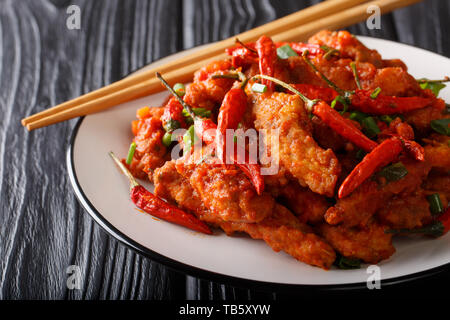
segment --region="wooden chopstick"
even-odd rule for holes
[[[265,34],[270,36],[289,29],[315,20],[340,10],[344,10],[351,7],[369,1],[367,0],[328,0],[302,10],[254,29],[245,32],[233,37],[217,42],[204,49],[195,52],[178,60],[170,62],[137,75],[129,77],[61,104],[30,116],[21,120],[24,126],[32,122],[65,110],[91,102],[91,101],[130,87],[154,77],[156,71],[163,73],[180,68],[190,64],[216,56],[217,60],[226,48],[234,45],[236,36],[244,42],[254,41],[260,36]],[[142,95],[153,93],[149,91]]]
[[[154,76],[156,71],[163,72],[166,79],[172,84],[176,82],[187,82],[191,80],[193,72],[203,66],[207,60],[220,59],[224,58],[223,50],[228,47],[234,45],[234,37],[211,45],[206,48],[178,60],[119,81],[107,86],[24,119],[22,121],[28,130],[32,130],[76,117],[100,111],[121,103],[147,95],[161,91],[163,88]],[[256,40],[262,34],[271,35],[275,42],[302,40],[323,29],[338,29],[366,19],[368,15],[366,11],[368,5],[379,5],[382,14],[420,1],[422,0],[377,0],[365,3],[367,1],[329,0],[303,10],[271,23],[243,33],[237,36],[244,42]],[[306,11],[313,16],[314,20],[308,15],[310,22],[293,27],[295,20],[304,16]],[[322,13],[320,20],[316,18],[323,12],[329,13],[338,12],[324,17]],[[282,28],[277,22],[283,20]],[[343,8],[347,9],[343,11],[337,10]],[[357,6],[348,8],[352,4]]]

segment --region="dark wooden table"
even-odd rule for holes
[[[135,0],[0,0],[0,299],[244,299],[293,297],[288,294],[258,292],[197,279],[169,269],[137,254],[111,237],[98,226],[78,203],[68,179],[65,158],[71,132],[77,120],[69,121],[29,133],[20,124],[21,118],[110,83],[155,60],[187,48],[222,39],[301,9],[319,1],[291,0]],[[422,47],[450,57],[450,20],[450,6],[448,0],[428,0],[423,3],[383,16],[381,30],[368,30],[364,23],[349,28],[352,33],[394,40]],[[429,290],[450,278],[448,272],[424,281],[419,281],[379,291],[390,295],[418,294],[419,290]],[[69,30],[66,26],[67,6],[77,4],[81,10],[81,30]],[[81,290],[67,290],[67,267],[75,264],[81,268]]]

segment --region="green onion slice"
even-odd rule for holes
[[[163,146],[164,144],[167,148],[168,147],[171,145],[172,141],[172,134],[168,132],[166,132],[163,137],[162,140]]]
[[[370,96],[372,99],[376,99],[380,93],[381,92],[381,88],[379,87],[377,87],[370,95]]]
[[[364,119],[369,116],[368,115],[364,113],[357,111],[355,111],[351,113],[349,117],[352,120],[354,120],[361,123],[363,119]]]
[[[287,44],[277,48],[277,56],[281,59],[288,59],[289,57],[298,56],[298,54],[293,50],[289,44]]]
[[[190,152],[191,148],[195,143],[197,141],[194,128],[194,124],[193,126],[192,124],[183,136],[184,148],[184,155],[186,152]]]
[[[350,258],[344,257],[340,255],[338,255],[337,259],[336,257],[335,265],[340,269],[359,269],[361,266],[361,261],[360,259]]]
[[[172,119],[169,119],[163,126],[166,132],[171,132],[181,127],[180,122],[176,120]]]
[[[129,165],[131,165],[132,161],[136,148],[136,143],[134,142],[132,142],[129,148],[128,154],[126,159],[126,163]]]
[[[365,132],[369,138],[373,138],[375,137],[381,132],[373,117],[369,117],[371,116],[364,118],[361,122]]]
[[[265,93],[267,90],[267,86],[259,83],[254,83],[251,89],[254,92],[261,93]]]
[[[432,129],[437,132],[444,135],[450,136],[450,126],[449,128],[450,122],[450,118],[443,118],[445,119],[432,120],[430,124]]]
[[[175,91],[178,96],[183,97],[185,93],[185,88],[184,84],[180,83],[176,83],[173,87],[174,92]]]
[[[406,176],[408,172],[405,166],[401,162],[397,162],[397,163],[384,167],[379,173],[379,175],[384,177],[389,182],[397,181],[401,179]]]
[[[421,88],[424,89],[430,89],[436,97],[438,96],[440,91],[447,86],[444,83],[427,79],[419,79],[418,81]],[[447,80],[443,80],[443,82],[445,81]]]
[[[207,109],[203,108],[194,108],[192,109],[195,115],[204,118],[209,118],[211,115],[211,111]],[[187,118],[191,118],[188,112],[184,109],[182,111],[183,116],[184,116]]]
[[[348,102],[346,98],[339,95],[331,102],[331,103],[330,107],[334,109],[336,105],[337,102],[341,103],[343,106],[343,110],[339,113],[344,114],[348,109]]]
[[[394,120],[388,115],[383,115],[379,117],[380,120],[388,124],[388,125]]]
[[[438,193],[435,193],[428,196],[427,195],[427,199],[430,205],[430,212],[434,215],[436,215],[442,212],[443,210],[443,206]]]

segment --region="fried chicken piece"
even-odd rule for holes
[[[411,194],[402,195],[396,196],[393,198],[384,206],[378,211],[376,216],[381,223],[395,229],[400,228],[405,228],[409,229],[421,227],[429,223],[432,218],[429,208],[429,204],[423,191],[424,190],[419,190]]]
[[[319,223],[324,221],[324,215],[329,205],[325,197],[311,191],[310,189],[302,187],[295,181],[292,181],[284,187],[274,187],[269,186],[268,190],[271,194],[282,202],[290,210],[294,213],[301,222],[315,224]]]
[[[262,129],[266,130],[265,143],[267,147],[271,152],[270,156],[279,161],[279,166],[295,179],[303,186],[307,186],[313,191],[317,193],[332,196],[334,192],[335,185],[340,171],[340,166],[338,161],[332,150],[324,150],[318,146],[312,137],[312,129],[310,120],[304,107],[302,102],[298,96],[281,93],[272,93],[259,95],[252,107],[252,111],[255,121],[255,127],[258,131]],[[272,139],[279,129],[279,140],[278,147],[272,144]]]
[[[383,61],[380,54],[376,50],[372,50],[363,45],[357,38],[347,31],[332,31],[324,30],[317,33],[307,41],[312,44],[324,45],[339,50],[341,58],[350,58],[357,62],[368,62],[380,69],[383,65]]]
[[[424,189],[430,191],[435,191],[439,190],[440,196],[444,195],[447,200],[450,200],[450,174],[448,170],[442,169],[433,168],[427,178],[423,185]]]
[[[345,257],[360,259],[367,263],[375,264],[390,257],[395,251],[395,249],[392,244],[392,235],[384,233],[386,228],[374,222],[362,228],[349,228],[342,226],[331,226],[323,223],[319,228],[320,233],[331,246]]]
[[[329,269],[336,258],[335,253],[331,246],[318,236],[312,232],[310,228],[302,223],[286,208],[276,203],[273,215],[258,223],[224,223],[221,226],[227,234],[238,231],[247,233],[254,239],[263,239],[275,252],[283,251],[300,261],[325,269]]]
[[[371,218],[381,207],[385,206],[386,202],[395,195],[402,193],[410,193],[416,190],[422,183],[431,168],[430,164],[425,161],[421,162],[406,158],[400,159],[407,169],[408,173],[405,177],[399,180],[383,185],[370,179],[366,181],[351,194],[347,197],[338,200],[335,206],[328,209],[325,215],[325,220],[332,225],[342,224],[346,227],[361,226],[367,225]]]
[[[405,70],[399,67],[386,67],[388,68],[378,69],[372,78],[361,79],[361,84],[364,90],[373,90],[379,87],[383,95],[404,97],[411,96],[423,96],[423,91],[418,83],[413,76],[412,76]]]
[[[191,185],[198,194],[205,206],[215,214],[225,221],[246,222],[258,222],[269,216],[272,212],[275,201],[268,193],[257,195],[254,187],[250,181],[240,169],[233,165],[226,166],[218,164],[210,164],[203,162],[199,164],[186,163],[184,159],[179,159],[176,163],[176,168],[179,173],[190,182]]]
[[[138,178],[145,178],[147,175],[151,182],[154,169],[162,166],[167,159],[167,149],[162,142],[162,137],[164,136],[165,132],[162,126],[161,117],[163,113],[163,108],[149,108],[149,113],[145,118],[137,120],[133,125],[133,129],[135,136],[134,141],[136,144],[136,149],[131,163],[128,167],[134,176]]]
[[[326,269],[330,268],[335,259],[335,254],[333,249],[322,239],[313,233],[309,227],[301,222],[285,208],[280,205],[276,204],[271,215],[259,223],[226,222],[221,219],[220,215],[208,209],[201,200],[198,193],[194,189],[186,178],[185,178],[176,170],[175,161],[169,161],[162,167],[155,171],[155,194],[169,201],[176,203],[180,208],[193,213],[200,219],[206,222],[222,228],[226,233],[230,235],[235,232],[246,232],[253,238],[258,239],[262,239],[267,243],[276,251],[284,251],[300,261]]]
[[[433,120],[442,119],[442,108],[445,107],[445,102],[441,99],[435,99],[432,104],[432,105],[427,107],[409,112],[404,114],[406,122],[413,126],[419,133],[423,134],[427,133],[430,129],[430,122]]]
[[[450,138],[446,136],[442,135],[436,135],[438,134],[431,136],[431,139],[426,139],[426,141],[430,143],[424,147],[427,160],[432,166],[446,170],[450,170],[450,148],[449,144],[450,142]]]

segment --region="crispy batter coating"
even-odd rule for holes
[[[433,167],[442,168],[440,169],[450,170],[450,138],[446,136],[442,135],[434,135],[432,139],[428,140],[430,143],[425,146],[425,153],[428,161]]]
[[[202,162],[201,164],[185,163],[184,159],[179,159],[176,164],[176,169],[184,178],[188,179],[191,185],[196,191],[206,207],[221,217],[224,221],[247,222],[258,222],[269,216],[272,212],[275,201],[269,194],[265,193],[259,196],[256,192],[252,184],[242,171],[233,165],[226,166]]]
[[[429,204],[426,198],[425,194],[421,189],[412,194],[400,195],[393,198],[384,206],[378,211],[377,216],[378,220],[385,225],[389,226],[391,228],[406,228],[410,229],[423,226],[429,223],[432,218],[429,208]]]
[[[163,112],[163,108],[151,108],[147,118],[137,120],[134,142],[136,143],[136,149],[129,169],[135,177],[143,178],[147,175],[151,182],[154,169],[162,166],[167,159],[167,148],[162,143],[162,138],[165,132],[162,126],[161,117]]]
[[[243,232],[248,233],[253,239],[262,239],[276,251],[284,251],[300,261],[326,269],[330,268],[335,259],[335,251],[322,239],[313,233],[309,227],[301,222],[285,208],[277,204],[273,207],[272,214],[261,222],[255,223],[233,222],[225,222],[220,215],[206,208],[199,195],[187,180],[176,169],[175,161],[171,161],[155,171],[155,194],[169,201],[177,203],[179,207],[193,213],[202,220],[209,223],[222,228],[229,235],[235,232]]]
[[[383,185],[383,181],[379,181],[367,180],[349,196],[338,200],[335,206],[328,209],[325,215],[325,220],[332,225],[342,224],[347,227],[360,226],[367,225],[371,218],[381,207],[385,206],[387,201],[395,195],[402,193],[410,193],[420,186],[427,175],[431,167],[426,161],[422,162],[405,158],[401,160],[409,173],[405,177],[399,180]]]
[[[283,204],[287,206],[297,217],[302,222],[314,224],[320,223],[324,221],[324,215],[326,211],[330,206],[325,197],[311,191],[310,189],[302,187],[295,181],[291,181],[286,186],[280,187],[276,187],[270,186],[269,189],[272,195],[281,200]]]
[[[324,30],[317,33],[308,40],[309,43],[323,45],[340,50],[341,57],[346,58],[350,58],[358,62],[368,62],[379,68],[383,66],[383,61],[380,54],[375,50],[369,49],[365,46],[355,37],[347,31],[332,31]]]
[[[349,228],[342,226],[331,226],[323,223],[319,228],[319,231],[322,235],[332,246],[334,248],[345,257],[360,259],[367,263],[376,264],[382,260],[387,259],[396,251],[392,244],[392,235],[384,232],[386,228],[374,222],[362,228]]]
[[[332,196],[334,192],[335,185],[340,171],[340,166],[338,161],[332,150],[324,150],[318,146],[312,137],[312,130],[308,115],[299,97],[292,95],[281,93],[261,94],[256,100],[252,107],[252,112],[255,119],[255,128],[259,130],[266,129],[266,144],[272,152],[276,152],[275,148],[271,148],[272,136],[277,128],[279,131],[279,143],[278,154],[272,153],[271,156],[279,159],[279,165],[284,169],[303,186],[307,186],[313,191],[317,193]]]

